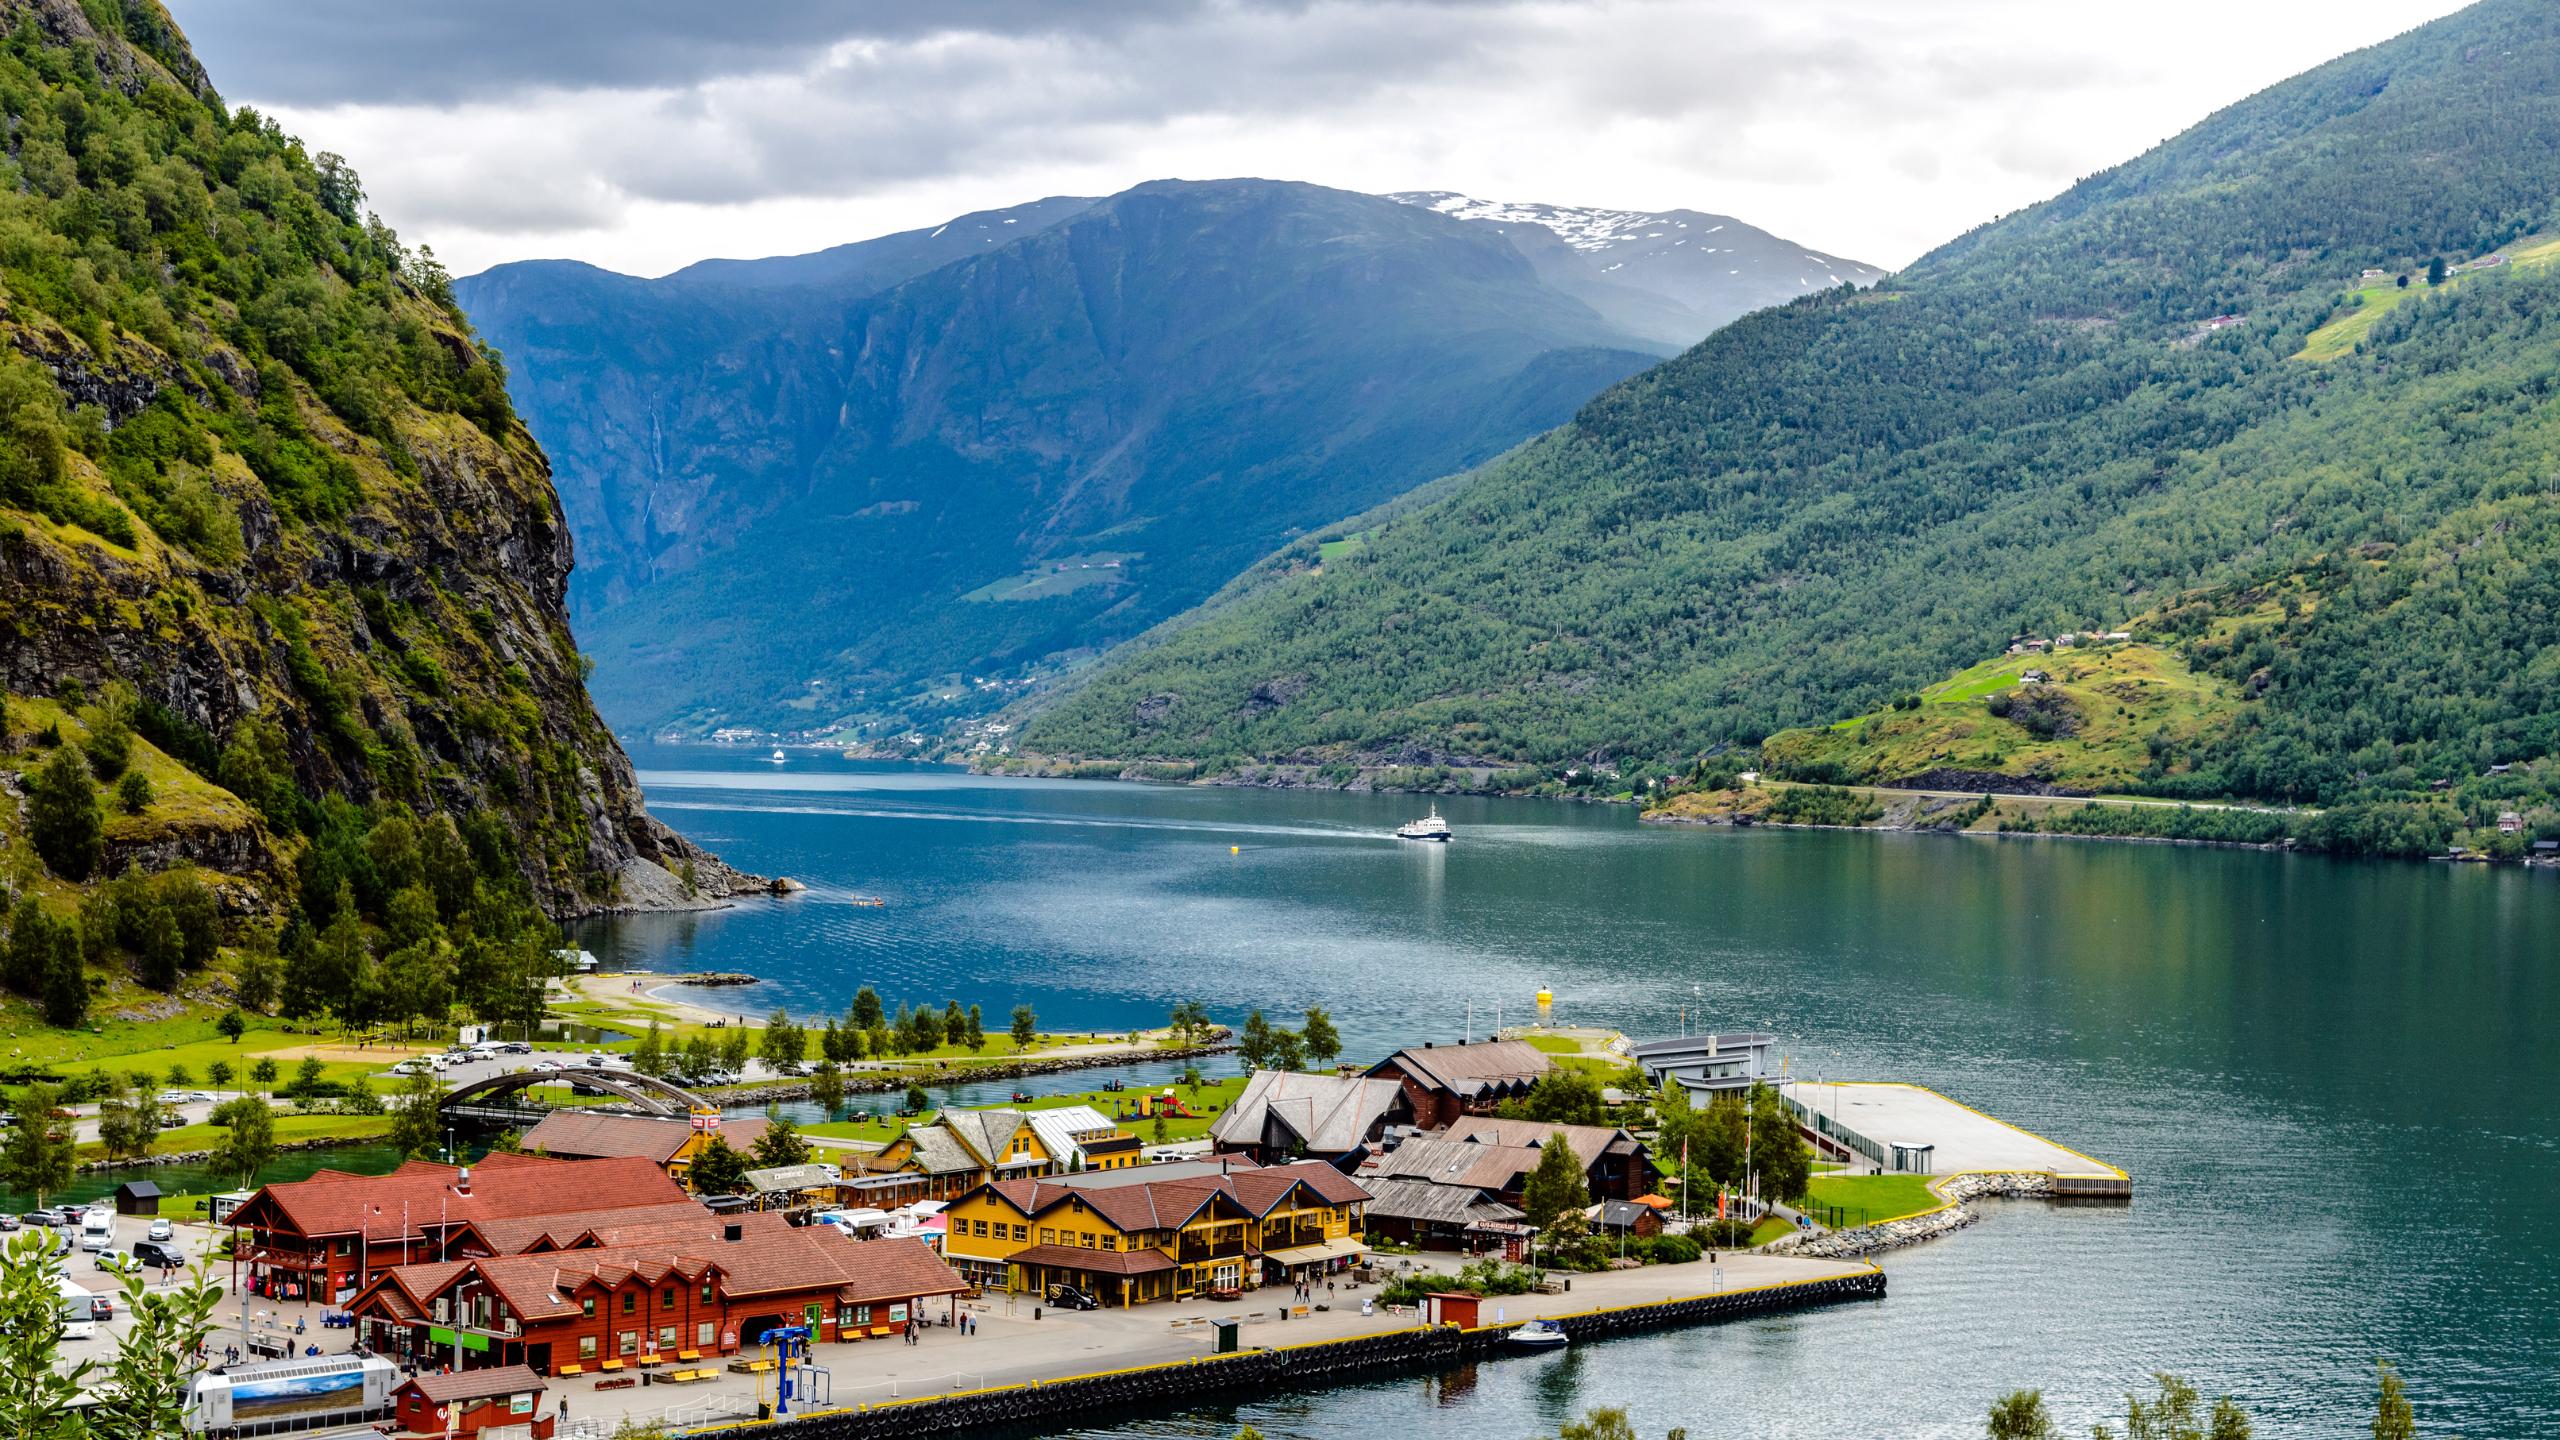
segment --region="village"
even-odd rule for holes
[[[1409,1046],[1363,1068],[1252,1070],[1239,1084],[1192,1086],[1216,1112],[1172,1142],[1152,1116],[1194,1111],[1179,1084],[1113,1102],[947,1109],[876,1143],[834,1141],[801,1162],[726,1174],[709,1156],[754,1150],[781,1121],[699,1107],[682,1116],[563,1106],[468,1166],[413,1159],[384,1175],[324,1171],[227,1199],[209,1227],[180,1232],[225,1288],[199,1417],[213,1427],[366,1423],[397,1432],[531,1440],[613,1435],[627,1422],[676,1432],[1184,1365],[1208,1357],[1452,1330],[1510,1351],[1562,1346],[1597,1323],[1672,1323],[1753,1309],[1883,1294],[1872,1253],[1971,1223],[1967,1196],[2130,1194],[2124,1174],[1914,1086],[1800,1078],[1770,1033],[1685,1034],[1648,1041],[1536,1028]],[[1750,1106],[1756,1169],[1711,1187],[1697,1157],[1659,1149],[1681,1116],[1739,1112]],[[1791,1165],[1814,1181],[1778,1182],[1795,1204],[1758,1193]],[[143,1204],[117,1224],[151,1223]]]

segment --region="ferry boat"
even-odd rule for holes
[[[1504,1337],[1504,1344],[1514,1348],[1528,1350],[1547,1350],[1564,1348],[1569,1342],[1569,1337],[1562,1327],[1554,1321],[1540,1319],[1530,1321]]]
[[[769,762],[776,765],[786,764],[786,755],[782,749],[777,748],[772,751]]]
[[[1452,839],[1452,831],[1447,822],[1438,814],[1435,802],[1426,818],[1408,822],[1397,829],[1395,833],[1398,839],[1445,843]]]

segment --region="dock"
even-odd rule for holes
[[[1893,1082],[1815,1082],[1798,1079],[1785,1097],[1824,1154],[1849,1160],[1855,1168],[1946,1177],[1965,1175],[2042,1177],[2055,1198],[2130,1199],[2132,1179],[2121,1169],[1983,1113],[1924,1086]]]

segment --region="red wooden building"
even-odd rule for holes
[[[706,1220],[704,1208],[651,1161],[636,1157],[572,1161],[499,1153],[464,1169],[415,1160],[386,1175],[366,1176],[323,1170],[302,1181],[267,1185],[232,1212],[235,1281],[254,1294],[335,1302],[397,1265],[602,1243],[602,1236],[636,1227]]]
[[[792,1228],[770,1215],[698,1222],[689,1234],[663,1233],[632,1243],[404,1266],[386,1273],[351,1301],[361,1340],[383,1354],[462,1370],[512,1364],[559,1376],[688,1363],[755,1347],[766,1329],[807,1324],[819,1340],[887,1339],[902,1333],[928,1298],[958,1296],[968,1286],[922,1240],[852,1240],[831,1227]]]
[[[1368,1069],[1368,1077],[1396,1080],[1404,1090],[1415,1126],[1428,1130],[1445,1128],[1466,1116],[1491,1113],[1502,1101],[1523,1097],[1554,1068],[1550,1057],[1524,1041],[1494,1040],[1456,1045],[1407,1047]]]
[[[406,1381],[393,1392],[394,1418],[401,1432],[413,1435],[475,1436],[484,1429],[502,1426],[528,1427],[534,1440],[546,1440],[553,1432],[557,1417],[541,1413],[546,1380],[527,1366],[514,1365],[474,1371],[420,1375]]]

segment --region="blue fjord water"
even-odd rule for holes
[[[1648,1336],[1375,1385],[1135,1420],[1095,1434],[1216,1437],[1248,1421],[1275,1438],[1533,1436],[1598,1403],[1630,1406],[1642,1433],[1684,1424],[1692,1437],[1972,1436],[1996,1393],[2041,1386],[2077,1434],[2155,1369],[2248,1402],[2265,1437],[2363,1435],[2377,1357],[2407,1370],[2427,1434],[2519,1436],[2560,1432],[2560,890],[2560,874],[2076,841],[1642,828],[1625,809],[1463,799],[1441,803],[1460,838],[1444,850],[1385,838],[1422,803],[1405,797],[1006,780],[803,756],[779,768],[733,750],[639,750],[653,810],[744,868],[803,879],[808,894],[707,915],[625,918],[588,927],[584,941],[619,965],[752,971],[764,984],[700,997],[740,1009],[841,1010],[862,982],[897,1000],[979,1002],[993,1020],[1027,1000],[1048,1027],[1156,1024],[1175,999],[1201,998],[1224,1020],[1325,1004],[1357,1054],[1517,1018],[1548,984],[1560,1018],[1655,1034],[1688,1023],[1779,1030],[1800,1072],[1916,1080],[2129,1169],[2139,1190],[2130,1207],[1995,1203],[1973,1230],[1887,1258],[1892,1294],[1880,1303]]]

